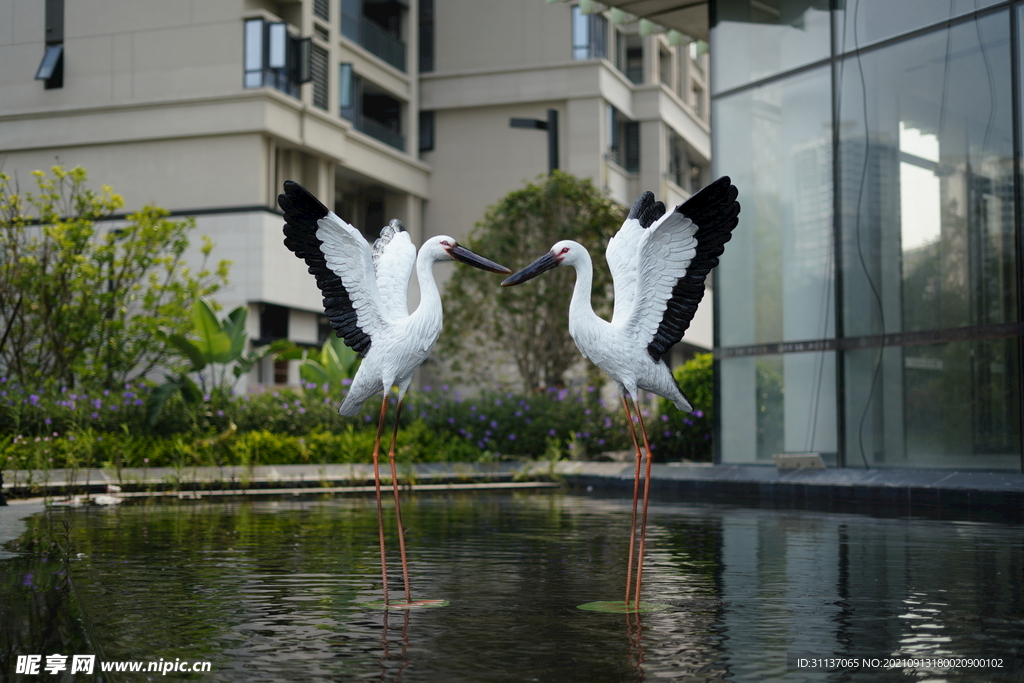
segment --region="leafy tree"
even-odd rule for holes
[[[453,371],[478,369],[494,362],[496,355],[513,359],[526,389],[563,385],[565,372],[579,360],[579,354],[568,332],[568,308],[576,275],[571,268],[558,268],[526,284],[510,288],[497,287],[492,275],[476,269],[456,268],[444,291],[445,328],[439,343],[446,356],[459,358],[467,365],[453,364]],[[611,279],[603,254],[608,240],[623,222],[622,208],[600,193],[590,181],[557,171],[512,192],[488,209],[482,222],[477,224],[468,241],[469,248],[513,269],[527,265],[561,239],[574,239],[588,248],[594,260],[593,305],[599,315],[610,312]]]
[[[123,206],[123,199],[107,185],[98,193],[86,188],[87,175],[85,169],[54,166],[49,174],[35,170],[36,192],[21,191],[8,175],[0,173],[0,373],[27,386],[41,386],[49,381],[68,387],[86,385],[113,388],[145,375],[173,358],[160,329],[182,334],[189,328],[189,309],[193,301],[216,291],[227,281],[228,261],[221,261],[212,272],[204,266],[213,244],[203,238],[203,266],[195,273],[185,266],[183,258],[189,244],[188,233],[195,228],[194,220],[169,221],[165,210],[148,206],[118,222],[102,222]]]

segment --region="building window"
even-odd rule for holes
[[[671,52],[663,48],[658,50],[659,64],[659,82],[667,87],[671,89],[673,86],[672,69],[673,63]]]
[[[43,58],[36,72],[35,79],[44,81],[45,89],[63,88],[64,54],[64,0],[46,0],[45,11],[45,42],[46,46]]]
[[[420,0],[419,9],[419,72],[426,73],[434,71],[434,35],[435,31],[434,18],[434,0]]]
[[[697,118],[704,119],[706,118],[706,100],[704,88],[698,83],[695,82],[691,84],[691,103]]]
[[[639,124],[627,118],[613,106],[608,105],[608,120],[609,142],[608,154],[611,159],[624,168],[627,172],[634,173],[639,172]]]
[[[267,22],[262,19],[252,19],[245,22],[244,35],[244,88],[254,88],[267,86],[273,87],[294,97],[299,97],[299,86],[311,79],[310,68],[312,53],[310,38],[300,39],[289,34],[286,22]]]
[[[313,105],[324,110],[329,110],[328,66],[329,62],[328,51],[322,47],[314,45],[312,49],[311,66],[311,72],[313,88]]]
[[[419,152],[432,151],[434,148],[435,124],[435,111],[419,111]]]
[[[289,328],[290,308],[272,304],[263,304],[260,319],[260,335],[262,343],[268,343],[274,340],[287,338],[289,334]]]
[[[597,14],[585,15],[581,13],[579,6],[572,6],[572,54],[574,60],[581,60],[603,58],[607,56],[607,21],[604,16]]]
[[[355,120],[358,109],[358,92],[360,79],[353,72],[352,64],[348,63],[343,63],[339,65],[339,100],[340,116],[351,121]]]
[[[633,34],[626,34],[616,29],[615,34],[616,41],[615,50],[615,65],[633,84],[643,84],[643,52],[641,36]]]
[[[671,128],[668,128],[667,140],[668,144],[668,169],[670,180],[688,193],[693,194],[702,187],[700,166],[691,160],[684,138]]]
[[[339,66],[339,116],[352,122],[355,129],[397,149],[405,152],[405,137],[402,133],[402,103],[384,91],[365,81],[353,73],[352,65],[346,63]]]
[[[378,0],[371,2],[367,0],[342,0],[341,32],[342,36],[358,44],[387,63],[402,71],[406,71],[406,44],[401,40],[402,33],[403,15],[405,8],[400,0]]]
[[[284,385],[288,383],[288,375],[289,377],[288,368],[289,362],[286,360],[275,360],[273,366],[274,384],[279,385]]]
[[[329,22],[329,12],[330,0],[313,0],[313,11],[314,15]]]
[[[362,87],[360,112],[355,121],[357,129],[394,148],[405,151],[405,138],[402,134],[402,103],[384,91],[364,82]]]
[[[62,88],[63,84],[63,44],[47,45],[42,61],[35,76],[35,80],[44,80],[46,89]]]

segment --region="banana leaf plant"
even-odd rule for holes
[[[281,353],[278,357],[284,360],[302,360],[299,367],[300,377],[305,385],[313,384],[325,391],[342,389],[354,376],[358,368],[360,359],[356,351],[345,345],[343,340],[331,334],[319,350],[294,347]]]
[[[192,335],[164,334],[165,341],[175,349],[190,363],[190,367],[177,375],[165,374],[166,382],[153,390],[148,408],[148,420],[151,425],[155,424],[168,399],[180,392],[186,403],[197,403],[212,390],[231,390],[242,376],[267,355],[278,353],[293,346],[289,340],[282,339],[246,352],[248,337],[246,330],[248,307],[240,306],[232,311],[223,319],[218,318],[213,306],[207,299],[201,298],[194,303],[192,311]],[[191,378],[191,374],[198,375],[198,384]],[[229,367],[234,379],[229,379]]]

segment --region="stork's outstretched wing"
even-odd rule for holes
[[[606,257],[613,280],[614,294],[614,307],[612,325],[624,323],[632,311],[636,288],[638,247],[645,230],[665,214],[665,207],[663,203],[654,199],[654,194],[647,190],[636,199],[620,230],[610,239],[606,249]]]
[[[657,222],[642,235],[639,247],[635,305],[626,324],[641,342],[646,343],[648,354],[656,361],[680,340],[688,327],[704,294],[706,276],[718,263],[718,259],[738,222],[739,205],[737,201],[738,191],[727,176],[709,185]]]
[[[378,290],[387,316],[393,320],[404,318],[409,315],[407,299],[408,288],[415,263],[417,252],[401,220],[394,219],[381,230],[380,236],[373,244],[373,263]]]
[[[290,180],[284,182],[284,194],[279,195],[278,202],[285,215],[285,245],[307,263],[309,272],[316,277],[317,284],[324,296],[323,305],[332,327],[345,343],[363,356],[369,350],[373,337],[385,325],[381,300],[373,270],[370,246],[358,231],[331,212],[301,185]]]

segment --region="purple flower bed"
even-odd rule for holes
[[[298,439],[314,434],[338,434],[354,429],[360,433],[374,431],[380,403],[369,400],[360,415],[347,419],[337,413],[347,387],[327,387],[308,384],[300,389],[277,388],[238,394],[216,389],[192,405],[176,396],[169,400],[155,425],[147,421],[148,400],[153,387],[142,382],[111,390],[92,391],[62,387],[50,390],[22,388],[0,377],[0,467],[13,467],[26,459],[13,453],[35,452],[33,462],[58,466],[75,449],[73,441],[87,435],[94,447],[106,438],[133,443],[177,443],[180,451],[229,433],[231,439],[249,432],[265,432]],[[593,386],[576,390],[552,388],[528,394],[486,391],[469,398],[445,385],[409,391],[402,415],[403,430],[418,424],[456,448],[459,459],[473,452],[478,458],[562,456],[572,458],[592,458],[604,452],[632,448],[619,402],[607,406]],[[700,439],[706,426],[699,423],[704,414],[687,416],[681,413],[670,417],[645,415],[654,454],[679,450],[680,427],[687,428],[687,439]],[[389,416],[393,416],[396,400],[392,395]]]

